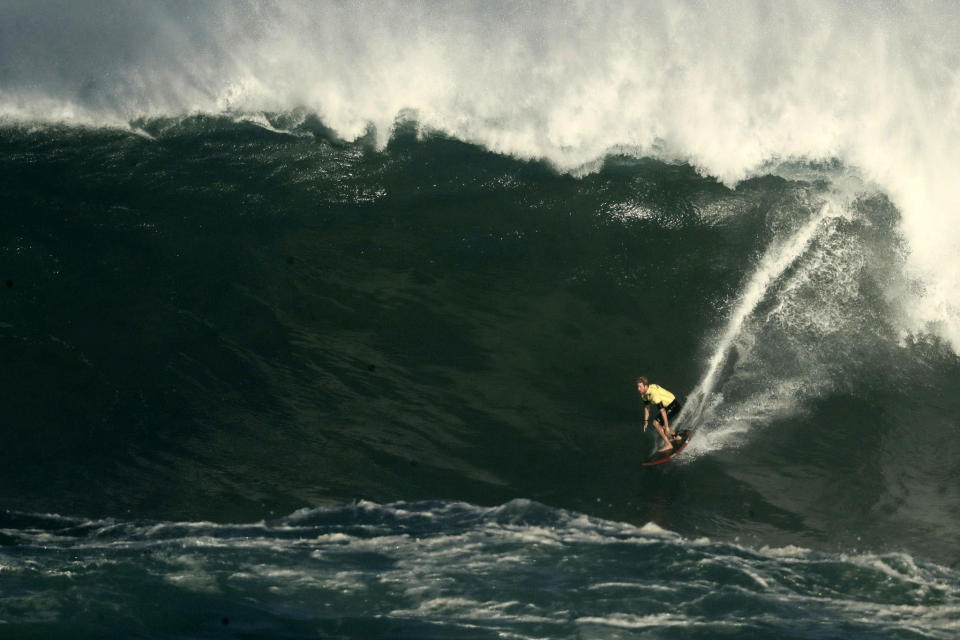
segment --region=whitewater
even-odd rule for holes
[[[901,229],[909,244],[908,276],[918,282],[901,306],[904,333],[935,333],[960,350],[960,242],[956,230],[960,155],[960,47],[953,36],[959,12],[952,3],[739,3],[735,6],[694,2],[610,3],[349,3],[210,3],[200,10],[188,3],[125,3],[95,10],[64,3],[7,2],[0,34],[0,114],[6,121],[135,127],[138,118],[199,113],[311,112],[347,141],[374,131],[379,144],[385,144],[397,118],[414,118],[422,127],[522,158],[546,158],[563,170],[585,171],[611,150],[687,162],[731,185],[784,159],[840,159],[888,194],[902,212]]]
[[[956,572],[895,554],[830,556],[795,547],[751,549],[704,539],[686,540],[653,524],[639,527],[603,521],[520,500],[489,509],[458,503],[353,504],[337,509],[304,509],[281,519],[236,526],[208,523],[86,521],[49,515],[7,514],[0,523],[25,525],[18,541],[33,557],[4,557],[0,628],[32,638],[34,629],[80,637],[122,633],[143,637],[216,637],[647,638],[711,638],[716,636],[763,638],[951,638],[960,623],[960,601]],[[59,585],[65,580],[73,585],[72,593]]]

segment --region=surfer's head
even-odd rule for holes
[[[645,393],[649,384],[649,382],[646,377],[641,376],[636,379],[637,386],[638,392]]]

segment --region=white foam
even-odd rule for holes
[[[660,538],[667,537],[672,537],[679,538],[679,534],[668,530],[660,526],[653,522],[648,522],[639,529],[640,533],[646,536],[652,536]]]
[[[285,135],[294,135],[291,131],[275,128],[264,113],[253,113],[249,114],[240,114],[233,119],[237,122],[244,122],[252,124],[270,132]]]
[[[195,592],[216,593],[220,591],[216,578],[206,567],[206,561],[202,556],[187,554],[180,554],[173,557],[156,556],[170,568],[163,573],[163,579],[179,587]]]
[[[479,601],[463,597],[437,597],[423,600],[415,609],[398,609],[391,612],[390,616],[407,617],[453,617],[459,619],[488,620],[508,620],[512,623],[524,623],[542,624],[556,621],[550,616],[543,615],[535,606],[514,600],[504,601]]]
[[[624,629],[639,629],[673,627],[684,627],[693,628],[706,624],[712,629],[724,627],[738,627],[743,625],[734,621],[713,620],[708,622],[686,615],[668,614],[635,615],[626,613],[614,613],[604,616],[584,616],[576,619],[577,625],[596,625]]]
[[[344,139],[365,135],[372,124],[382,145],[400,113],[416,117],[421,125],[521,157],[545,157],[564,169],[575,170],[614,150],[687,160],[730,185],[779,159],[840,159],[883,187],[903,213],[902,229],[912,249],[906,269],[923,286],[904,295],[902,319],[905,331],[934,331],[960,351],[960,168],[960,40],[954,36],[960,8],[955,3],[885,4],[739,2],[734,4],[679,1],[521,4],[509,3],[242,3],[212,0],[186,13],[169,4],[118,4],[105,21],[84,5],[50,5],[13,1],[1,6],[0,118],[120,126],[144,116],[214,113],[315,112]]]
[[[587,590],[612,590],[616,591],[631,590],[656,591],[672,593],[676,591],[675,587],[662,585],[649,582],[604,582],[590,585]]]
[[[791,415],[800,409],[800,400],[809,389],[810,383],[805,379],[791,378],[777,381],[768,388],[739,400],[732,406],[718,410],[712,409],[704,414],[711,417],[703,423],[708,426],[698,431],[696,439],[692,440],[688,448],[689,452],[680,462],[691,461],[704,454],[718,450],[737,447],[747,441],[749,434],[777,419],[782,419]],[[716,397],[716,406],[722,405],[722,397]]]

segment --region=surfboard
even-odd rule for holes
[[[662,464],[674,458],[684,450],[692,437],[690,430],[683,430],[679,432],[681,439],[681,443],[672,450],[667,452],[659,453],[649,460],[641,464],[644,466],[652,466]]]

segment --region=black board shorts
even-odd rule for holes
[[[674,401],[665,407],[668,420],[672,423],[676,415],[678,415],[682,409],[682,406],[679,400],[675,398]],[[660,407],[658,404],[655,408],[655,414],[652,418],[653,422],[662,422],[662,417],[660,414]]]

